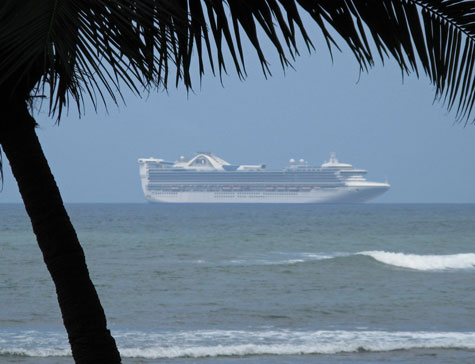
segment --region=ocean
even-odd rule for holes
[[[183,364],[320,363],[325,364],[408,363],[455,364],[475,363],[475,204],[265,205],[69,204],[67,208],[86,254],[89,269],[107,315],[108,323],[126,364],[164,363]],[[49,364],[73,363],[56,300],[54,287],[44,264],[23,206],[15,204],[0,204],[0,363]]]

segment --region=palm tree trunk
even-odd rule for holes
[[[63,203],[58,189],[43,152],[35,131],[36,123],[29,113],[26,104],[23,102],[18,105],[2,105],[4,114],[8,119],[0,120],[0,144],[10,164],[17,183],[45,262],[54,282],[65,328],[66,328],[74,359],[77,364],[89,364],[120,363],[120,356],[115,343],[106,325],[105,315],[94,286],[89,276],[84,254]]]

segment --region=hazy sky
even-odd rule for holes
[[[279,169],[286,166],[290,158],[303,158],[318,165],[327,160],[330,152],[336,152],[339,160],[369,170],[368,179],[378,181],[388,180],[393,187],[376,202],[475,202],[475,127],[454,123],[455,112],[448,113],[441,103],[433,103],[434,91],[427,78],[412,75],[402,80],[400,71],[391,61],[383,67],[380,62],[368,73],[359,74],[356,62],[348,50],[335,54],[333,64],[325,45],[318,44],[317,52],[310,55],[304,52],[294,64],[295,70],[289,69],[284,73],[277,61],[272,64],[273,76],[266,80],[255,62],[254,53],[249,57],[248,78],[242,82],[233,74],[223,77],[223,85],[208,72],[200,86],[196,83],[194,93],[187,94],[183,87],[153,93],[147,98],[139,99],[125,92],[127,105],[109,105],[109,115],[102,108],[97,115],[90,106],[80,120],[73,109],[63,117],[59,127],[43,111],[37,117],[40,127],[37,131],[65,202],[144,202],[138,171],[137,158],[151,156],[173,160],[182,155],[190,157],[198,151],[209,151],[232,163],[265,163],[269,169]],[[5,162],[5,180],[0,202],[21,202],[9,165]]]

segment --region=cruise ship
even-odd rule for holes
[[[154,158],[142,158],[138,160],[142,186],[146,199],[151,202],[166,203],[361,203],[371,201],[388,190],[390,186],[388,183],[366,181],[367,170],[353,168],[351,164],[340,163],[336,157],[335,153],[331,153],[329,160],[320,166],[312,166],[302,159],[298,161],[291,159],[288,167],[279,171],[267,170],[265,164],[248,165],[231,164],[211,153],[200,152],[195,156],[188,160],[181,156],[177,162]]]

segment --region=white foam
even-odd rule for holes
[[[290,265],[312,261],[323,260],[331,259],[339,256],[338,254],[332,255],[325,253],[298,253],[278,252],[270,253],[263,257],[253,257],[245,259],[235,259],[230,261],[231,264],[236,265]]]
[[[326,260],[331,259],[342,256],[346,256],[349,254],[343,253],[331,253],[333,254],[325,253],[301,253],[303,256],[311,260]]]
[[[369,256],[383,263],[399,267],[425,271],[432,270],[461,269],[471,269],[475,268],[475,254],[471,253],[446,255],[421,255],[379,251],[364,251],[356,254]]]
[[[280,330],[282,331],[200,331],[184,333],[179,335],[173,334],[165,339],[160,335],[147,337],[147,345],[139,347],[128,347],[120,348],[121,354],[126,357],[153,359],[188,357],[196,358],[226,356],[265,355],[295,355],[318,354],[333,354],[347,352],[357,352],[361,350],[372,351],[381,351],[404,350],[423,348],[440,348],[475,349],[475,332],[468,333],[440,332],[397,332],[375,331],[319,331],[313,332]],[[152,343],[156,338],[159,343]],[[210,341],[214,344],[204,344]]]
[[[295,258],[297,259],[283,259],[279,260],[263,259],[239,259],[231,260],[230,263],[234,265],[252,266],[255,265],[259,266],[262,265],[291,265],[305,262],[305,259],[299,259]]]
[[[65,334],[49,332],[40,332],[32,330],[20,332],[4,332],[0,331],[0,355],[10,355],[36,357],[47,357],[70,356],[71,352],[67,338]]]
[[[406,350],[424,348],[447,348],[475,350],[475,332],[400,332],[378,331],[301,331],[279,330],[253,331],[235,330],[199,330],[195,331],[153,333],[143,332],[113,332],[122,357],[154,359],[188,357],[197,358],[223,356],[332,354],[345,352]],[[37,357],[71,356],[65,335],[57,333],[46,333],[30,331],[19,334],[10,334],[0,331],[0,355],[19,355]]]
[[[62,357],[71,356],[71,350],[67,348],[59,349],[61,348],[30,348],[30,349],[19,347],[8,347],[10,348],[0,349],[0,355],[18,356],[37,357]]]

